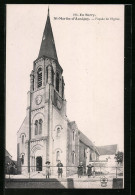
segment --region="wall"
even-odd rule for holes
[[[69,124],[68,123],[68,127],[67,132],[68,132],[67,137],[67,166],[69,166],[67,170],[67,176],[77,173],[77,167],[79,163],[79,144],[78,129],[75,123],[71,124],[73,125]],[[75,152],[74,164],[72,159],[72,157],[73,159],[73,152]],[[73,138],[73,130],[74,132],[74,141]]]
[[[86,165],[86,152],[84,151],[87,151],[87,146],[83,143],[80,141],[79,142],[79,163],[82,162],[85,167]],[[84,169],[84,171],[85,171],[85,170]]]
[[[28,158],[28,144],[27,144],[29,137],[29,116],[27,111],[27,114],[18,132],[17,133],[17,162],[18,170],[19,174],[22,170],[22,169],[26,169]],[[21,158],[23,154],[24,156],[24,164],[21,163]],[[22,137],[24,134],[24,143],[22,143]]]
[[[108,166],[116,166],[116,161],[115,157],[114,159],[115,155],[101,155],[100,157],[99,155],[99,160],[103,161],[103,160],[108,162]],[[107,161],[107,159],[108,159],[108,160]]]
[[[65,117],[61,115],[60,111],[53,105],[51,105],[51,115],[50,113],[51,119],[50,135],[49,146],[50,144],[49,151],[51,152],[49,152],[51,164],[54,166],[56,166],[58,162],[56,159],[56,154],[58,150],[60,154],[59,161],[60,159],[64,167],[65,165],[66,167],[66,157],[67,153],[66,149],[67,145],[67,121]],[[53,174],[57,174],[57,168],[53,168]],[[67,174],[66,173],[66,168],[63,168],[63,175]],[[57,134],[57,128],[60,128],[60,132],[58,136]]]

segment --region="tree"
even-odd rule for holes
[[[115,155],[115,157],[114,157],[118,163],[118,164],[123,162],[123,152],[118,151]]]

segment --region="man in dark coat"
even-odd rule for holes
[[[58,179],[60,175],[62,179],[63,168],[62,170],[63,165],[59,159],[58,165],[57,163],[58,171]]]
[[[87,172],[88,177],[90,177],[92,174],[92,167],[94,167],[90,164],[86,167],[88,167]]]
[[[83,165],[81,161],[78,167],[78,179],[80,176],[80,179],[83,174]]]

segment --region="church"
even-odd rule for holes
[[[81,161],[86,168],[90,161],[97,161],[100,155],[98,150],[91,140],[79,130],[75,121],[70,121],[66,114],[66,107],[67,103],[65,97],[65,84],[63,76],[63,71],[62,67],[59,63],[57,55],[53,33],[50,20],[49,8],[45,27],[43,33],[40,49],[37,58],[33,63],[33,69],[30,74],[30,89],[27,94],[27,101],[26,116],[20,128],[17,133],[17,157],[18,173],[22,173],[23,171],[30,172],[41,172],[45,170],[46,161],[50,161],[52,172],[55,175],[57,171],[57,167],[56,166],[59,160],[61,160],[63,167],[63,175],[68,176],[73,174],[77,172],[77,167]]]

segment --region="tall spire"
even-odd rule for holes
[[[42,39],[39,53],[38,58],[44,56],[52,58],[58,61],[57,54],[56,50],[55,45],[53,34],[51,25],[50,21],[49,8],[48,6],[48,12],[47,19],[45,27],[43,34],[43,35]]]
[[[48,7],[48,17],[49,15],[49,5]]]

